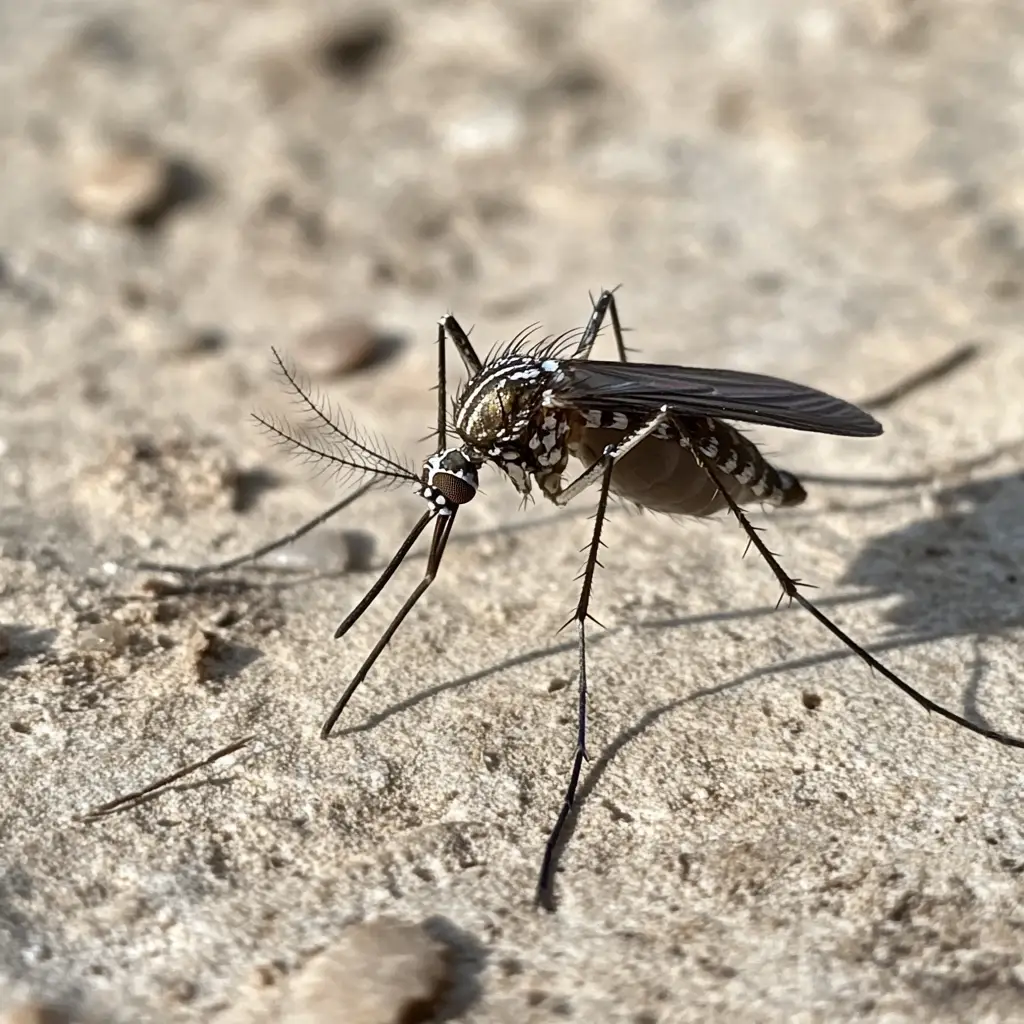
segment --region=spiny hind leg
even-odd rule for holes
[[[586,648],[586,623],[588,619],[600,625],[589,612],[596,568],[600,566],[599,555],[602,544],[601,536],[607,509],[614,463],[608,461],[603,470],[596,513],[584,571],[581,576],[582,584],[579,599],[574,615],[563,625],[563,629],[571,623],[576,622],[578,647],[578,703],[577,738],[570,777],[560,812],[546,844],[537,891],[537,902],[546,909],[553,910],[553,875],[558,857],[560,838],[574,806],[583,763],[587,758],[587,704],[588,694]]]
[[[854,640],[812,602],[800,592],[799,587],[808,585],[788,574],[760,536],[760,531],[752,525],[737,502],[723,485],[722,474],[711,462],[703,461],[702,466],[716,482],[727,505],[747,536],[749,542],[758,552],[776,578],[782,589],[781,601],[786,598],[799,604],[850,651],[863,662],[896,686],[905,694],[924,708],[971,732],[1008,747],[1024,748],[1024,739],[974,722],[931,700],[900,677]]]

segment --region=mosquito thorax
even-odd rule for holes
[[[568,431],[568,419],[545,407],[545,397],[562,373],[558,359],[518,353],[502,357],[487,365],[467,384],[455,408],[455,427],[469,447],[505,471],[521,494],[530,494],[532,476],[545,476],[560,469],[566,460],[565,437]]]
[[[476,494],[478,487],[478,467],[465,448],[448,448],[431,456],[424,461],[422,481],[417,492],[428,502],[438,507],[442,515],[449,514],[456,508],[469,502]]]
[[[497,458],[506,446],[520,441],[553,378],[559,373],[559,362],[554,359],[542,359],[522,353],[502,357],[487,365],[467,384],[459,398],[455,411],[455,427],[468,444]]]

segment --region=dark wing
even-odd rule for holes
[[[881,435],[882,427],[871,415],[851,404],[820,391],[774,377],[732,370],[694,368],[656,364],[564,360],[559,363],[564,378],[552,387],[554,404],[597,410],[641,410],[655,413],[665,404],[683,416],[706,416],[822,433],[862,437]]]

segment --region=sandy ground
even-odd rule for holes
[[[7,2],[0,6],[0,687],[0,969],[4,1006],[34,998],[79,1021],[417,1020],[385,983],[379,1008],[357,1017],[340,982],[333,1009],[313,1018],[293,990],[313,955],[379,916],[419,926],[447,951],[448,992],[428,1012],[469,1021],[1024,1021],[1024,757],[930,716],[843,651],[806,613],[774,610],[778,587],[732,521],[684,522],[614,511],[593,607],[591,753],[578,817],[560,862],[557,914],[537,912],[531,900],[544,841],[562,798],[575,736],[574,641],[556,628],[571,614],[592,505],[529,508],[493,473],[462,517],[439,579],[376,666],[330,743],[317,738],[323,718],[424,566],[421,552],[343,643],[330,638],[422,510],[411,490],[372,493],[264,572],[233,573],[227,585],[180,593],[130,566],[141,557],[197,563],[269,540],[339,498],[345,487],[277,451],[248,418],[253,409],[289,413],[269,348],[278,345],[343,411],[416,462],[431,450],[436,317],[452,308],[484,349],[536,321],[553,333],[583,324],[590,290],[621,283],[622,315],[645,359],[776,372],[858,401],[971,340],[980,358],[881,412],[886,434],[867,442],[758,429],[753,432],[787,469],[862,479],[815,486],[803,509],[754,516],[785,565],[848,630],[932,697],[980,721],[1024,735],[1020,644],[1024,578],[1023,433],[1024,6],[993,0],[763,0],[405,3],[392,10],[304,2]],[[74,816],[251,734],[250,746],[140,805],[87,823]],[[385,355],[362,371],[331,376],[323,366],[354,334],[308,335],[339,317],[363,318]]]

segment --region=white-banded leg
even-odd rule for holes
[[[605,471],[607,467],[612,466],[650,436],[669,420],[670,414],[669,408],[666,404],[649,420],[643,426],[628,434],[617,444],[607,446],[599,459],[590,466],[568,485],[549,495],[555,505],[564,506],[597,481]]]

